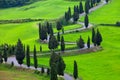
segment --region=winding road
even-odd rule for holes
[[[10,64],[11,64],[12,60],[14,62],[14,66],[20,66],[17,62],[15,56],[12,56],[8,58],[7,63]],[[107,3],[104,1],[101,2],[101,3],[94,7],[89,10],[89,12],[95,11],[97,9],[101,7]],[[73,32],[77,30],[80,31],[86,29],[84,26],[84,23],[82,22],[77,22],[77,24],[80,24],[84,27],[77,29],[66,31],[64,32],[67,33]],[[64,75],[64,79],[67,80],[74,80],[73,77],[66,73]],[[94,25],[91,24],[90,23],[88,28],[92,27]],[[27,66],[23,64],[22,66],[23,68],[27,68]],[[86,14],[84,13],[82,14],[80,14],[80,16],[84,16]],[[34,70],[35,68],[32,66],[29,68]],[[41,71],[41,68],[37,68],[37,70]],[[79,49],[75,49],[74,51],[78,50]],[[68,49],[66,52],[69,51]],[[85,47],[84,49],[86,49]],[[72,51],[71,49],[70,51]],[[46,69],[45,70],[46,72]]]

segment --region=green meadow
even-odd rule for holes
[[[27,45],[31,45],[30,46],[31,49],[29,50],[33,51],[33,48],[35,44],[37,48],[37,52],[38,50],[39,52],[40,46],[41,45],[43,49],[43,51],[49,51],[48,46],[49,45],[41,43],[37,40],[39,39],[38,30],[38,23],[40,22],[30,22],[28,23],[23,23],[17,24],[19,23],[13,24],[1,24],[0,27],[0,36],[2,36],[2,38],[0,38],[0,44],[8,43],[11,44],[15,45],[16,44],[18,39],[20,38],[22,40],[23,44]],[[74,29],[79,28],[82,26],[78,24],[76,24],[74,25],[64,26],[64,31]],[[76,45],[66,45],[66,48],[72,48],[76,47]],[[56,27],[54,26],[53,26],[54,28],[53,29],[56,34],[57,32]],[[57,48],[60,49],[60,47]]]
[[[40,75],[35,74],[34,71],[30,70],[24,70],[23,68],[23,70],[19,68],[10,68],[10,66],[8,65],[0,64],[0,80],[28,80],[26,79],[31,80],[49,80],[49,77],[47,75],[43,75],[39,74]]]
[[[10,8],[6,9],[0,9],[0,20],[13,19],[20,19],[29,18],[33,18],[48,19],[55,19],[63,16],[65,11],[69,10],[68,9],[68,7],[72,7],[73,9],[74,5],[75,5],[79,3],[79,2],[74,1],[60,0],[40,0],[42,1],[38,1],[32,4],[21,7]],[[9,11],[9,15],[8,13]]]

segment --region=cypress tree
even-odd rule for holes
[[[50,23],[48,22],[46,22],[47,32],[49,35],[50,33]]]
[[[51,73],[50,80],[58,80],[57,75],[56,64],[54,62],[51,66]]]
[[[41,28],[42,28],[40,22],[39,25],[39,39],[42,39],[42,34],[41,31],[42,33]]]
[[[79,14],[76,12],[74,12],[73,17],[74,22],[76,22],[79,18]]]
[[[88,35],[87,47],[90,48],[90,37]]]
[[[84,12],[83,7],[82,1],[80,1],[79,8],[79,12],[80,14]]]
[[[5,62],[7,62],[7,57],[8,59],[7,52],[7,47],[8,46],[4,45],[4,52],[3,57]]]
[[[79,6],[77,4],[76,9],[76,10],[79,15]]]
[[[77,44],[77,46],[80,48],[84,48],[84,43],[85,45],[84,41],[80,35],[79,41],[78,39]]]
[[[25,57],[23,45],[20,39],[18,39],[18,40],[15,51],[16,59],[19,65],[20,63],[20,65],[23,64],[23,61]]]
[[[93,2],[93,6],[96,6],[96,0],[91,1]]]
[[[47,40],[47,30],[45,26],[42,26],[41,35],[41,37],[42,35],[41,40]]]
[[[41,72],[42,74],[46,71],[44,71],[44,67],[41,68]]]
[[[102,38],[101,34],[98,29],[97,30],[96,36],[95,40],[96,38],[96,43],[99,47],[100,44],[101,46]]]
[[[89,2],[90,1],[86,0],[85,5],[85,13],[88,14],[89,14]]]
[[[53,50],[57,48],[59,44],[55,36],[53,35],[54,36],[51,35],[49,40],[48,47],[51,51],[55,51]]]
[[[59,58],[57,64],[57,74],[63,76],[64,75],[64,71],[66,66],[61,56],[59,54]]]
[[[79,78],[78,77],[78,72],[77,63],[78,62],[74,61],[74,69],[73,74],[75,79]]]
[[[0,64],[3,63],[2,55],[0,53]]]
[[[93,5],[94,7],[93,0],[89,1],[92,3],[90,4],[92,9]]]
[[[50,57],[49,63],[50,67],[51,67],[54,62],[56,65],[59,59],[59,55],[57,53],[53,52],[52,53]]]
[[[72,17],[71,12],[71,8],[69,6],[68,11],[68,15],[69,19]]]
[[[57,37],[57,41],[60,42],[60,33],[58,31]]]
[[[58,31],[62,29],[62,25],[58,20],[56,27]]]
[[[27,45],[26,54],[26,60],[27,66],[29,69],[30,65],[30,50],[29,45]]]
[[[97,0],[97,3],[100,3],[101,1],[102,0]]]
[[[64,37],[62,35],[61,40],[61,51],[64,52],[65,48],[65,46]]]
[[[89,23],[88,15],[86,13],[85,17],[84,22],[86,29],[88,27]]]
[[[40,52],[42,52],[42,46],[40,46]]]
[[[52,23],[49,24],[50,30],[50,35],[53,35],[54,31],[53,33]]]
[[[34,66],[36,70],[38,66],[38,65],[36,52],[36,46],[34,44],[34,56],[33,54],[34,60]]]
[[[106,2],[107,4],[109,0],[105,0]]]
[[[47,69],[47,75],[51,74],[50,73],[50,69],[48,67]]]
[[[69,15],[68,12],[65,12],[65,19],[68,23],[69,19]]]
[[[62,34],[64,34],[64,28],[62,28]]]
[[[96,34],[94,28],[92,28],[92,42],[94,45],[95,47],[96,45],[95,34]]]
[[[77,12],[77,9],[75,5],[74,6],[74,13]]]

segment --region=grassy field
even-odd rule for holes
[[[43,51],[49,51],[48,46],[47,44],[42,44],[36,40],[38,40],[38,35],[39,37],[38,32],[38,25],[36,25],[40,22],[31,22],[29,23],[14,24],[1,24],[0,27],[0,36],[3,38],[0,38],[0,44],[6,43],[11,44],[16,44],[16,43],[19,37],[22,41],[24,43],[22,44],[29,45],[30,45],[31,51],[33,50],[34,45],[36,45],[38,51],[40,47],[40,44],[43,48]],[[82,26],[78,24],[76,24],[74,25],[64,26],[64,30],[66,31],[67,30],[76,29],[74,28],[79,28]],[[76,46],[77,45],[66,45],[66,48],[72,48]],[[56,28],[57,27],[53,26],[54,27],[53,29],[55,33],[57,32]],[[60,49],[60,47],[57,48]]]
[[[24,70],[17,68],[9,68],[8,65],[6,65],[0,64],[0,80],[28,80],[26,79],[31,80],[49,80],[49,77],[46,75],[40,75],[34,74],[34,71],[28,70]]]
[[[9,19],[13,19],[28,18],[33,18],[48,19],[53,19],[58,18],[64,15],[65,11],[69,10],[68,9],[68,7],[72,7],[77,4],[79,4],[79,2],[70,1],[62,0],[41,0],[43,1],[39,1],[32,4],[21,7],[10,8],[6,9],[0,9],[0,20]]]
[[[105,23],[111,23],[109,24],[113,23],[117,23],[115,22],[120,21],[120,17],[119,14],[120,8],[118,7],[120,7],[119,3],[120,1],[118,0],[111,0],[111,2],[110,2],[99,9],[98,9],[93,12],[89,14],[89,19],[90,23],[98,24]],[[82,21],[84,21],[84,17],[83,17],[79,19]]]

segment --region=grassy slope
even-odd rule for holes
[[[97,52],[94,53],[81,55],[73,56],[64,57],[65,62],[67,66],[66,67],[66,72],[70,73],[71,75],[73,72],[73,61],[76,60],[78,64],[79,73],[79,77],[83,78],[83,80],[120,80],[120,62],[120,44],[119,46],[120,39],[119,34],[120,36],[120,29],[119,27],[109,26],[98,26],[100,30],[103,37],[103,41],[102,45],[104,49],[104,50]],[[118,0],[114,0],[109,4],[101,8],[94,12],[89,15],[91,17],[91,21],[94,23],[99,23],[103,22],[108,23],[113,23],[118,20],[119,20],[119,3],[120,1]],[[49,62],[48,59],[49,61],[48,57],[42,57],[44,58],[39,58],[40,63],[48,66]],[[87,40],[87,35],[90,35],[91,33],[92,32],[88,31],[84,33],[79,33],[83,36],[86,36],[84,39]],[[105,17],[102,16],[108,13],[109,15]],[[111,9],[112,7],[113,12],[111,12],[111,11]],[[108,11],[107,13],[103,13],[106,11]],[[117,9],[113,9],[115,6],[116,8]],[[77,33],[76,35],[79,37],[79,36]],[[95,15],[95,13],[97,14],[99,15]],[[71,36],[75,36],[74,34]],[[111,19],[112,17],[114,19]],[[101,16],[103,17],[102,19]],[[111,18],[109,18],[110,16]]]
[[[29,70],[27,71],[22,71],[21,69],[21,72],[18,68],[18,70],[14,68],[9,68],[5,65],[0,64],[0,80],[49,80],[49,77],[45,75],[44,76],[42,75],[37,75],[33,73],[34,72]]]
[[[27,44],[31,46],[31,50],[33,50],[34,43],[37,47],[37,50],[39,50],[40,42],[39,44],[36,40],[38,39],[38,25],[37,27],[38,22],[31,22],[29,23],[15,24],[1,24],[0,27],[0,36],[3,38],[0,38],[0,44],[6,43],[15,44],[16,44],[16,43],[19,37],[23,42],[23,43],[27,45]],[[64,26],[64,30],[70,30],[74,28],[78,28],[82,26],[77,24],[76,25]],[[47,46],[47,44],[41,44],[43,48],[43,51],[49,50]],[[69,48],[70,46],[71,48],[76,46],[74,45],[69,45],[65,46]],[[54,32],[57,32],[56,28],[54,26],[53,30],[54,28]]]
[[[0,20],[3,19],[1,20],[6,19],[12,19],[27,18],[35,18],[50,19],[58,18],[62,16],[63,16],[65,11],[67,11],[67,10],[69,6],[73,7],[74,5],[80,3],[78,2],[74,2],[63,0],[42,0],[44,1],[39,1],[29,5],[25,6],[19,8],[19,7],[4,9],[0,9]]]
[[[90,22],[97,24],[104,23],[111,23],[109,24],[113,23],[116,23],[116,21],[120,21],[120,16],[119,15],[120,7],[119,9],[120,5],[119,6],[120,1],[118,0],[111,0],[111,2],[105,5],[104,8],[102,6],[101,8],[94,11],[95,12],[90,13],[89,18]],[[83,17],[81,18],[79,19],[83,21],[84,21],[84,17]]]

